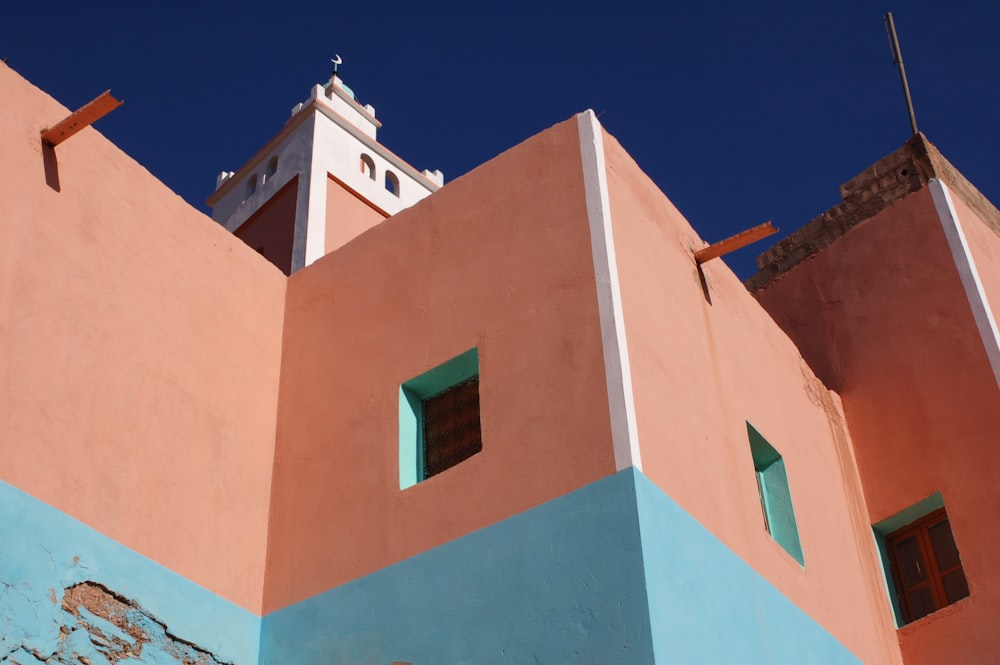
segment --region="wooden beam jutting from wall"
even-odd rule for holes
[[[41,140],[51,146],[56,146],[109,113],[120,106],[123,102],[113,97],[108,89],[99,96],[76,111],[66,118],[50,128],[41,131]]]
[[[764,223],[746,230],[695,252],[694,256],[696,263],[700,265],[705,262],[744,247],[766,237],[777,233],[779,229],[774,226],[768,221]]]

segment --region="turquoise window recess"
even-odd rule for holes
[[[425,400],[477,376],[479,372],[478,348],[473,348],[458,356],[402,384],[399,390],[399,475],[400,489],[405,489],[425,480],[423,404]]]
[[[764,520],[768,532],[791,556],[804,566],[804,558],[796,522],[784,461],[776,449],[748,422],[747,428]]]

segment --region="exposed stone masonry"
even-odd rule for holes
[[[842,202],[811,221],[757,257],[758,272],[745,283],[750,292],[758,290],[777,277],[838,239],[851,229],[907,195],[926,186],[931,178],[940,178],[1000,236],[1000,213],[921,133],[914,136],[901,148],[876,163],[840,187]]]
[[[111,665],[128,660],[139,663],[176,663],[180,665],[225,665],[210,652],[171,634],[164,624],[139,605],[96,582],[87,581],[64,588],[61,604],[57,604],[54,590],[50,590],[48,598],[33,614],[37,619],[41,610],[49,615],[48,621],[42,622],[54,631],[50,639],[36,631],[23,632],[21,642],[11,644],[5,639],[0,642],[0,665],[36,665],[40,663],[78,665]]]

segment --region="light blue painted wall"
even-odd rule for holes
[[[167,624],[170,633],[208,649],[221,661],[247,665],[259,661],[265,665],[411,662],[415,665],[515,663],[662,663],[821,664],[857,664],[861,662],[640,473],[629,469],[484,529],[260,619],[12,487],[0,482],[0,662],[31,663],[31,652],[54,656],[51,662],[69,662],[74,649],[101,665],[100,651],[79,629],[61,640],[60,627],[74,628],[76,619],[61,609],[62,589],[92,579],[141,604],[145,611]],[[175,657],[147,645],[139,662],[157,665],[177,662]]]
[[[508,663],[578,663],[643,665],[653,663],[632,476],[617,474],[499,523],[302,602],[264,617],[260,655],[264,665],[345,663],[388,665],[395,660],[421,665],[443,665]]]
[[[635,474],[635,486],[656,663],[770,665],[860,665],[861,661],[714,536],[640,472],[626,471]]]
[[[286,663],[290,657],[302,664],[411,662],[415,665],[444,665],[508,663],[651,663],[716,664],[859,665],[859,660],[640,473],[629,469],[497,524],[265,617],[262,630],[261,655],[263,665]]]
[[[141,658],[127,660],[154,665],[178,663],[185,646],[170,638],[151,617],[165,623],[168,634],[191,642],[212,653],[221,662],[248,665],[256,664],[258,656],[260,618],[114,541],[65,514],[6,483],[0,481],[0,662],[36,663],[31,653],[52,657],[49,662],[80,662],[72,656],[74,651],[98,665],[108,662],[101,650],[77,624],[76,618],[61,608],[64,589],[85,581],[94,581],[142,606],[145,612],[130,611],[130,620],[145,627],[153,640],[144,646]],[[131,639],[98,617],[89,617],[89,623],[125,641]]]

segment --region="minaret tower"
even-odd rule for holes
[[[214,219],[258,251],[287,274],[301,269],[377,224],[432,193],[444,183],[441,171],[418,171],[375,140],[380,125],[372,105],[361,105],[339,76],[340,56],[334,60],[334,70],[326,85],[315,85],[308,100],[296,105],[284,127],[236,172],[223,171],[217,179],[215,192],[207,199]]]

